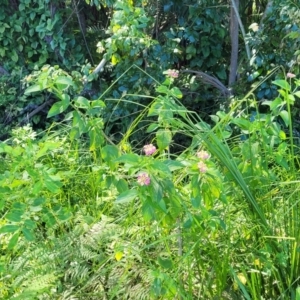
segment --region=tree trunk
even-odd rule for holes
[[[230,28],[231,48],[231,54],[230,69],[228,85],[231,86],[236,80],[238,64],[239,38],[238,40],[239,34],[239,27],[238,18],[232,3],[234,1],[235,5],[238,11],[239,5],[239,0],[235,0],[231,0],[230,21]]]

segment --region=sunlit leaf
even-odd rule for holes
[[[170,130],[166,129],[160,129],[162,130],[158,130],[156,134],[157,142],[158,147],[161,151],[166,149],[170,144],[172,140],[172,134]]]
[[[286,80],[278,79],[279,80],[272,81],[272,83],[280,87],[285,90],[290,91],[291,89],[291,88],[289,84]]]
[[[132,190],[128,190],[122,193],[117,197],[116,202],[117,204],[130,202],[134,200],[138,195],[138,191],[133,189]]]
[[[123,252],[119,251],[115,253],[115,258],[118,262],[119,261],[121,260],[123,256]]]

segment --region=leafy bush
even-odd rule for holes
[[[39,84],[28,87],[27,93],[43,87],[51,89],[59,100],[50,109],[49,116],[54,116],[64,110],[69,110],[64,126],[39,139],[29,126],[13,131],[13,137],[0,145],[1,218],[0,233],[2,241],[1,248],[0,273],[2,277],[1,296],[5,299],[37,298],[50,299],[71,299],[84,297],[88,299],[110,298],[173,299],[178,296],[187,299],[210,299],[217,297],[224,299],[296,298],[298,291],[298,260],[297,247],[298,190],[294,183],[299,179],[294,159],[297,149],[294,144],[291,113],[295,98],[299,96],[297,89],[292,91],[291,83],[297,88],[300,84],[297,79],[273,81],[279,88],[280,96],[272,102],[266,102],[270,107],[270,114],[261,114],[255,101],[249,101],[249,95],[233,103],[229,113],[221,112],[214,116],[215,127],[205,123],[194,113],[187,110],[180,101],[183,93],[173,85],[177,72],[166,71],[167,79],[155,89],[158,94],[128,129],[120,144],[115,144],[103,133],[104,125],[101,121],[102,109],[94,111],[94,102],[77,95],[74,100],[69,99],[66,86],[77,87],[72,79],[59,71],[57,76],[45,76],[51,79],[44,84],[43,73],[36,78]],[[130,146],[130,136],[147,115],[156,121],[138,129],[152,135],[152,142],[133,150]],[[177,132],[191,137],[191,144],[179,155],[172,155],[169,149]],[[243,109],[243,103],[248,103],[249,111]],[[57,70],[49,68],[47,72],[54,74]]]

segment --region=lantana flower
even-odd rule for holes
[[[197,157],[201,159],[202,160],[208,160],[210,158],[210,154],[206,151],[202,150],[196,153]]]
[[[173,78],[178,78],[179,75],[179,71],[178,71],[174,69],[170,69],[168,70],[165,72],[164,72],[168,77]]]
[[[208,169],[207,165],[202,161],[200,161],[197,165],[200,172],[202,173],[206,173]]]
[[[295,74],[288,72],[286,76],[288,77],[286,78],[294,78],[297,76]]]
[[[155,146],[152,144],[148,144],[143,147],[143,151],[144,151],[146,156],[150,156],[151,155],[157,150]]]
[[[143,172],[139,174],[138,173],[137,182],[140,186],[144,186],[144,185],[146,186],[150,185],[151,181],[150,177],[147,173]]]

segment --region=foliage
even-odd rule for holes
[[[298,74],[299,72],[298,50],[299,46],[299,30],[300,22],[297,4],[291,1],[273,1],[272,5],[269,9],[265,18],[258,29],[249,33],[249,42],[252,48],[253,56],[251,60],[251,70],[248,75],[248,81],[253,82],[256,78],[259,80],[266,77],[275,66],[282,66],[293,73]],[[258,99],[272,99],[277,96],[277,89],[271,84],[272,79],[269,80],[260,85],[257,91],[257,95]]]
[[[3,299],[39,298],[48,299],[100,299],[136,298],[145,299],[173,299],[177,297],[188,299],[259,299],[263,298],[297,299],[299,270],[296,238],[298,234],[298,189],[293,187],[298,178],[294,157],[297,150],[294,143],[291,115],[292,108],[298,95],[299,80],[293,78],[288,81],[279,79],[273,82],[279,89],[279,96],[272,102],[266,102],[271,113],[261,114],[255,101],[249,99],[251,92],[242,99],[232,102],[229,112],[219,111],[213,118],[215,125],[211,126],[181,104],[182,93],[174,84],[178,74],[173,71],[166,72],[167,79],[155,89],[157,94],[130,126],[120,144],[114,144],[103,132],[101,100],[90,101],[80,96],[68,99],[76,87],[76,83],[61,70],[49,67],[35,77],[36,83],[27,88],[27,94],[44,89],[50,89],[58,100],[48,112],[49,118],[67,110],[65,121],[39,138],[29,126],[14,130],[12,139],[0,144],[1,215],[0,234],[2,239],[0,268],[1,280],[1,295]],[[191,144],[180,154],[174,155],[169,152],[175,134],[179,133],[191,137]],[[144,135],[151,135],[151,144],[135,149],[130,146],[131,136],[135,130],[144,130]],[[99,126],[93,136],[91,124]],[[94,103],[100,103],[101,110],[95,110]],[[146,119],[145,126],[137,126]]]
[[[296,66],[298,35],[298,13],[291,2],[274,1],[272,8],[278,14],[276,19],[271,15],[263,19],[264,27],[248,35],[254,55],[251,66],[243,69],[250,74],[249,80],[261,80],[246,93],[240,91],[219,109],[209,109],[204,102],[204,114],[195,113],[196,102],[216,94],[207,87],[203,88],[185,69],[196,67],[225,81],[229,54],[226,32],[228,10],[227,1],[200,1],[203,6],[187,1],[124,1],[106,1],[68,2],[61,6],[61,1],[47,2],[48,7],[59,12],[56,17],[41,4],[23,0],[16,7],[4,2],[2,20],[1,43],[9,43],[15,65],[7,60],[7,51],[3,55],[3,67],[14,69],[8,74],[1,69],[0,104],[6,109],[1,118],[17,125],[11,132],[11,137],[0,143],[0,298],[8,299],[299,299],[299,181],[298,139],[295,132],[300,83]],[[19,32],[25,40],[32,23],[42,30],[33,31],[27,41],[39,42],[30,58],[29,49],[14,36]],[[79,48],[69,47],[74,43],[79,44],[71,11],[77,17],[86,53],[79,53]],[[92,71],[94,57],[105,60],[107,64],[101,72]],[[266,30],[277,32],[291,22],[291,15],[295,24],[273,40]],[[277,41],[288,43],[289,49],[282,48],[280,53],[269,48]],[[82,7],[92,14],[86,22],[79,21]],[[90,54],[89,47],[94,41],[100,56]],[[90,37],[101,31],[96,42]],[[20,75],[17,63],[25,66]],[[89,57],[90,62],[83,64],[82,57]],[[15,102],[14,95],[19,95],[20,103]],[[276,64],[266,63],[268,56]],[[67,51],[74,52],[74,58],[68,56]],[[30,119],[35,126],[25,125]],[[29,12],[35,13],[36,18],[31,18]],[[284,67],[276,66],[283,61]],[[49,45],[48,36],[53,38]]]

